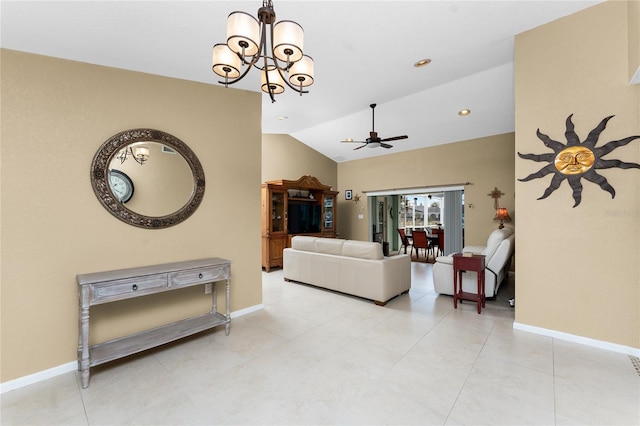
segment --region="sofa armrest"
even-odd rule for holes
[[[463,248],[462,252],[465,253],[482,254],[483,252],[486,248],[485,246],[467,246]]]
[[[505,239],[498,247],[494,254],[486,266],[488,268],[496,272],[497,273],[503,269],[507,264],[509,260],[512,255],[512,239]]]
[[[453,257],[449,255],[445,256],[439,256],[435,259],[436,263],[446,264],[451,265],[453,264]]]

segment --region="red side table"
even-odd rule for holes
[[[481,308],[485,306],[486,301],[484,272],[485,268],[485,255],[474,255],[453,254],[453,261],[454,285],[454,308],[457,309],[457,304],[458,300],[470,300],[476,302],[478,314],[481,314]],[[462,271],[472,271],[477,273],[477,294],[462,291]]]

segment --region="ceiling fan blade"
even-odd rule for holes
[[[409,137],[406,135],[401,135],[403,136],[398,136],[394,137],[386,138],[379,140],[382,142],[392,141],[397,140],[406,139]]]
[[[388,149],[393,147],[394,146],[381,142],[380,145],[381,147],[386,148]]]
[[[354,148],[354,150],[357,150],[362,148],[366,146],[367,145],[365,142],[365,144],[358,147]]]
[[[341,143],[366,143],[366,141],[347,140],[342,140]]]

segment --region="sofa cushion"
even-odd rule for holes
[[[344,239],[324,238],[317,238],[315,242],[315,252],[333,255],[342,255],[343,251],[343,245],[345,241]]]
[[[377,260],[384,258],[383,253],[382,246],[380,243],[374,242],[348,240],[344,242],[342,250],[342,255],[345,256],[364,259]]]
[[[317,239],[317,237],[303,236],[293,236],[291,244],[292,248],[297,250],[315,252],[315,242]]]

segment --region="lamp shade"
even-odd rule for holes
[[[283,93],[285,89],[284,87],[285,83],[280,74],[278,70],[272,64],[266,69],[266,72],[264,68],[261,72],[261,89],[266,93],[279,94]],[[268,83],[267,80],[267,75],[268,77]]]
[[[149,158],[150,152],[148,147],[137,147],[135,150],[135,157],[140,160],[145,161]]]
[[[240,75],[241,61],[239,57],[232,51],[229,48],[226,44],[217,44],[213,46],[213,63],[212,70],[218,75],[230,79],[236,78]]]
[[[276,23],[273,27],[273,53],[279,60],[290,63],[299,61],[303,55],[303,40],[304,32],[302,27],[295,22],[283,20]]]
[[[306,87],[312,85],[314,81],[314,64],[313,60],[310,56],[304,55],[301,59],[293,64],[289,71],[289,81],[292,85],[302,87]]]
[[[501,207],[496,210],[496,214],[493,220],[499,220],[504,221],[504,220],[508,221],[512,220],[509,214],[507,209],[503,207]]]
[[[232,13],[228,16],[227,23],[227,44],[231,50],[244,56],[252,56],[259,52],[260,30],[260,25],[256,18],[249,14],[244,12],[237,11]]]

